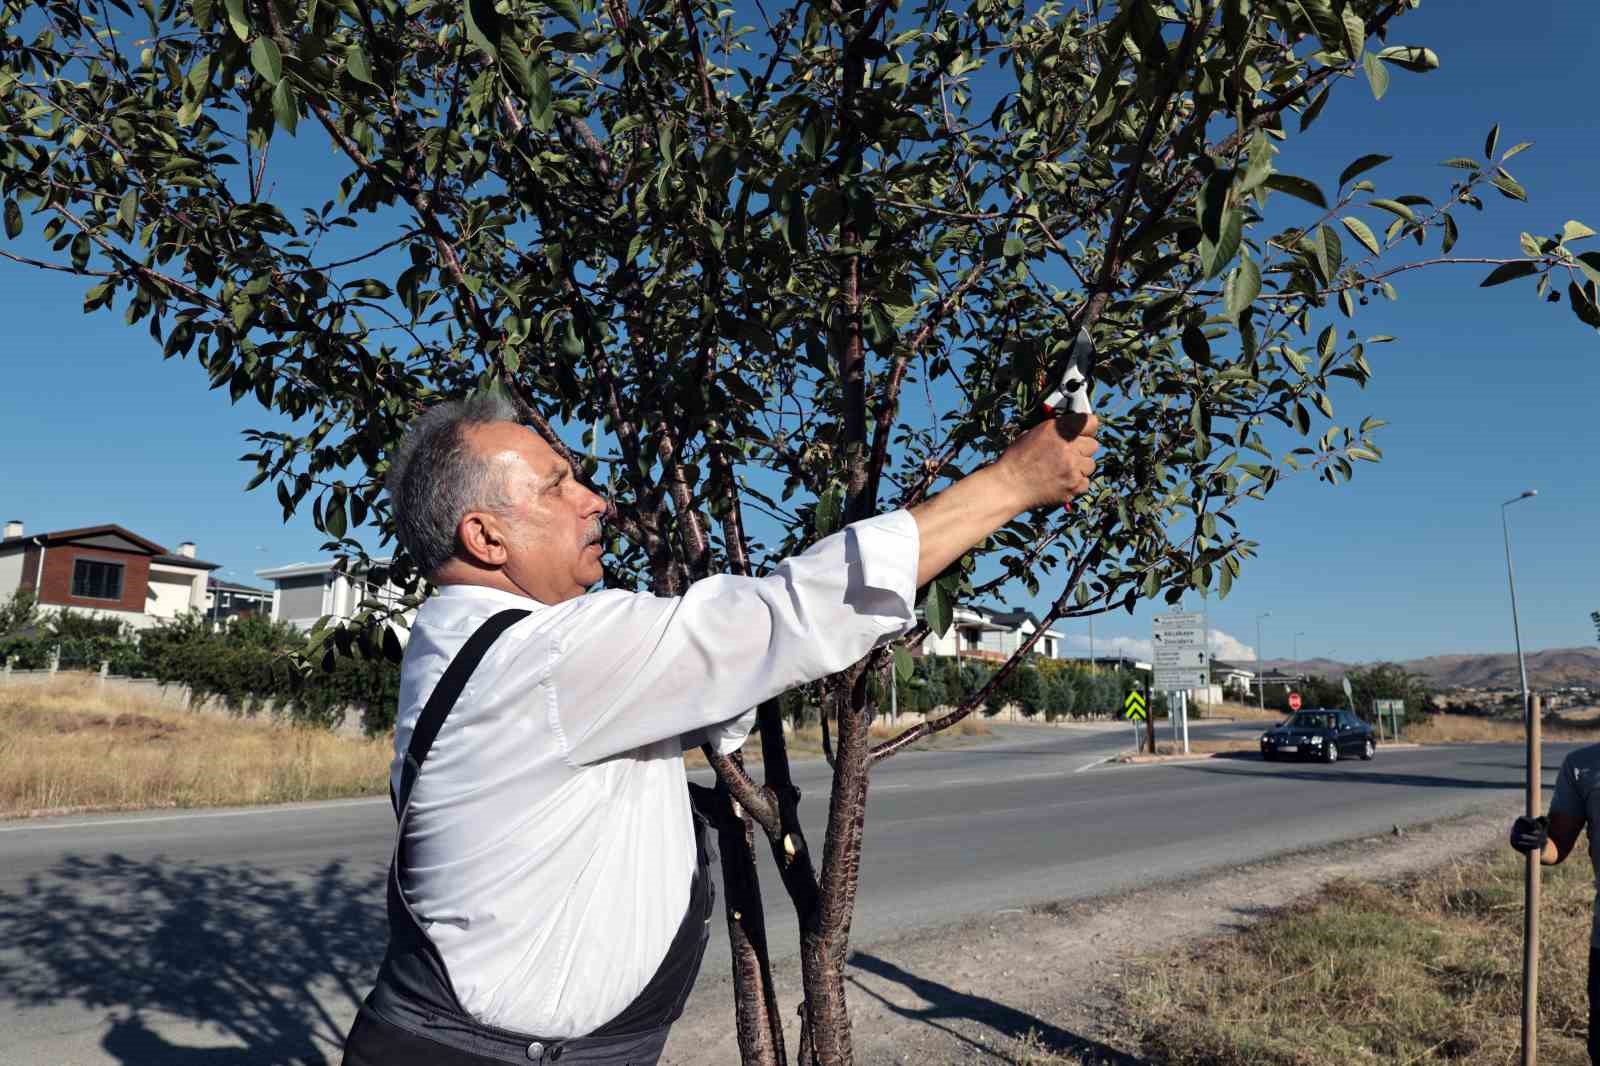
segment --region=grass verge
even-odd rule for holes
[[[0,817],[110,809],[243,805],[316,800],[385,793],[392,748],[389,739],[361,740],[261,720],[170,710],[136,697],[99,694],[93,679],[66,678],[0,689]]]
[[[1520,1038],[1522,860],[1503,847],[1399,881],[1383,883],[1339,882],[1231,937],[1202,943],[1143,964],[1124,990],[1143,1056],[1164,1066],[1329,1066],[1348,1064],[1513,1063]],[[1587,1026],[1586,975],[1593,888],[1582,856],[1545,872],[1541,914],[1540,1061],[1547,1066],[1582,1066],[1588,1062],[1584,1042]]]
[[[1404,728],[1404,740],[1422,743],[1459,742],[1495,743],[1524,741],[1525,734],[1521,719],[1497,719],[1444,713],[1430,716],[1425,722]],[[1600,719],[1584,716],[1566,716],[1551,713],[1541,724],[1542,740],[1554,742],[1568,741],[1593,742],[1600,739]]]

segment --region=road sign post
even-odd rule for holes
[[[1146,733],[1149,750],[1149,753],[1153,756],[1157,754],[1157,747],[1154,729],[1154,717],[1153,708],[1148,709],[1146,720]]]
[[[1153,617],[1152,692],[1167,692],[1169,712],[1173,717],[1174,744],[1178,742],[1181,734],[1183,751],[1188,754],[1188,691],[1209,686],[1211,679],[1206,615],[1201,612],[1174,612]]]
[[[1153,755],[1155,749],[1153,735],[1153,716],[1150,712],[1147,698],[1137,689],[1128,692],[1124,702],[1124,716],[1134,725],[1135,752],[1141,751],[1141,747],[1138,729],[1139,722],[1144,720],[1149,728],[1150,746]]]

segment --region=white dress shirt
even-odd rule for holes
[[[443,958],[461,1006],[486,1025],[554,1037],[583,1036],[615,1017],[638,995],[662,961],[685,913],[696,856],[682,750],[706,740],[726,753],[740,746],[754,722],[754,706],[801,683],[837,672],[912,624],[919,541],[915,519],[901,510],[851,525],[761,578],[710,577],[675,599],[608,589],[554,605],[480,586],[448,585],[420,606],[403,662],[392,781],[398,787],[401,762],[422,707],[451,659],[483,621],[507,607],[533,611],[496,640],[446,719],[415,785],[407,825],[406,897]]]

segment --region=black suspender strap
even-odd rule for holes
[[[445,719],[457,701],[474,671],[495,640],[507,629],[531,614],[528,609],[508,609],[492,616],[475,631],[452,660],[433,690],[416,723],[402,769],[400,791],[397,796],[391,788],[391,801],[398,816],[404,807],[417,776]]]

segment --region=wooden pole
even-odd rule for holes
[[[1146,702],[1146,732],[1149,751],[1151,755],[1157,754],[1157,749],[1154,724],[1153,691],[1148,694]]]
[[[1526,857],[1522,1027],[1522,1066],[1536,1066],[1538,1054],[1537,1043],[1537,1015],[1539,934],[1540,870],[1540,849],[1528,853]],[[1526,717],[1527,770],[1525,814],[1536,819],[1542,812],[1541,723],[1541,699],[1535,695],[1528,706]]]

